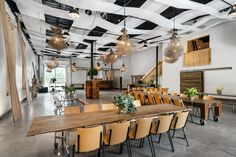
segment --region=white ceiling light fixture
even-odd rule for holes
[[[122,55],[127,53],[132,52],[133,49],[132,44],[129,38],[129,36],[127,32],[126,25],[126,21],[124,18],[124,28],[121,29],[121,36],[119,40],[117,41],[116,46],[118,53]],[[125,0],[124,1],[124,16],[126,16],[126,10],[125,6],[126,6]]]
[[[120,66],[120,72],[124,72],[126,69],[124,62],[124,58],[123,61],[121,68]]]
[[[76,19],[80,17],[79,10],[79,8],[72,8],[74,9],[70,10],[69,15],[71,18]]]

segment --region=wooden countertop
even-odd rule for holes
[[[74,114],[70,115],[50,116],[36,117],[34,118],[30,127],[27,133],[27,136],[33,136],[35,135],[47,133],[61,131],[78,128],[79,127],[95,125],[115,122],[120,121],[128,120],[140,117],[150,116],[154,116],[162,114],[179,112],[190,109],[188,109],[167,104],[162,104],[158,105],[150,105],[146,106],[138,107],[136,112],[131,114],[120,114],[116,111],[114,110],[106,111],[102,111],[86,113]]]

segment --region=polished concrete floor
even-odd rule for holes
[[[171,152],[169,143],[166,136],[163,136],[160,144],[154,143],[156,153],[158,157],[170,157],[168,156],[181,157],[236,157],[236,113],[232,113],[231,107],[225,105],[223,111],[220,121],[217,123],[213,121],[207,121],[207,126],[202,126],[188,122],[187,127],[187,134],[191,145],[187,148],[184,140],[178,138],[174,139],[175,153]],[[39,94],[38,98],[34,99],[31,105],[22,104],[23,118],[16,123],[13,123],[11,112],[5,118],[0,120],[0,157],[53,157],[62,156],[63,152],[59,149],[55,152],[53,145],[54,134],[52,133],[30,137],[26,137],[27,130],[31,123],[33,117],[37,116],[54,115],[54,106],[51,94]],[[132,148],[132,153],[134,157],[146,157],[151,156],[150,150],[147,141],[142,149],[137,148],[139,142],[131,142]],[[89,101],[92,103],[103,103],[112,102],[114,95],[120,94],[120,91],[107,91],[101,92],[99,100]],[[118,157],[129,156],[124,146],[124,151],[122,155],[115,153],[118,151],[118,147],[114,147],[106,150],[106,156]],[[80,154],[77,156],[96,156],[95,151],[94,153]],[[79,97],[84,97],[84,92],[79,92]],[[199,118],[194,118],[194,122],[199,122]],[[182,136],[181,132],[177,132],[177,136]],[[158,137],[153,137],[156,142]]]

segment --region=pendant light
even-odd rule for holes
[[[71,18],[76,19],[80,17],[79,10],[79,8],[72,8],[74,9],[70,10],[69,15]]]
[[[71,67],[70,71],[71,69],[71,72],[76,72],[77,71],[76,64],[75,62],[72,62],[72,58],[70,58]]]
[[[117,50],[119,54],[123,54],[131,52],[133,50],[131,40],[130,42],[129,36],[127,32],[126,25],[126,21],[124,18],[124,26],[121,30],[121,35],[119,40],[117,41],[116,46]],[[124,1],[124,16],[126,16],[126,7],[125,9],[126,5],[125,0]]]
[[[51,69],[48,67],[47,66],[46,72],[51,73],[52,71],[52,69]]]
[[[49,61],[47,66],[49,69],[53,69],[59,66],[59,63],[54,57],[49,60],[51,61]]]
[[[166,47],[164,51],[165,59],[164,58],[165,62],[166,62],[171,64],[176,62],[180,56],[181,56],[183,52],[183,48],[180,42],[180,36],[178,34],[176,29],[175,28],[175,16],[174,18],[174,27],[171,31],[171,35],[170,40],[167,47]]]
[[[99,71],[101,70],[101,66],[99,62],[97,62],[97,64],[95,68],[98,72]]]

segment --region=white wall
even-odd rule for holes
[[[185,44],[187,40],[189,40],[207,35],[210,35],[210,45],[212,56],[211,61],[211,65],[200,66],[196,67],[191,67],[187,68],[183,67],[183,57],[180,57],[179,61],[173,64],[164,63],[163,68],[164,73],[163,78],[163,86],[169,87],[171,91],[175,91],[180,92],[180,71],[183,70],[210,68],[226,67],[229,66],[233,68],[232,70],[204,71],[204,87],[205,92],[215,93],[215,88],[218,86],[222,86],[225,88],[223,92],[226,94],[236,94],[236,87],[235,89],[236,81],[236,60],[235,62],[236,56],[235,52],[236,48],[235,40],[236,34],[236,21],[230,21],[232,22],[225,23],[213,28],[208,31],[200,32],[201,33],[196,33],[186,36],[183,40]],[[166,46],[166,44],[163,44],[163,50]],[[186,44],[184,48],[186,49]]]
[[[8,80],[7,67],[6,58],[5,45],[4,41],[3,34],[1,19],[0,20],[0,88],[1,86],[0,95],[0,117],[11,109],[10,98],[10,96],[7,96],[7,90]],[[19,42],[18,35],[16,35],[16,61],[16,81],[19,97],[20,101],[21,101],[26,97],[25,90],[22,89],[22,58],[20,50],[20,46],[18,42]],[[31,79],[33,74],[32,67],[32,62],[36,63],[35,62],[35,56],[32,50],[29,46],[27,41],[25,40],[24,40],[26,44],[26,50],[27,52],[26,56],[27,64],[26,63],[27,70],[28,80],[30,87],[31,85]],[[7,8],[7,10],[12,19],[14,20],[14,17],[10,11],[9,13],[9,8]]]

